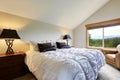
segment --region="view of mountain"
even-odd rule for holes
[[[120,36],[104,36],[104,39],[116,38],[120,38]],[[91,35],[91,39],[102,39],[102,36],[96,36],[92,37]]]

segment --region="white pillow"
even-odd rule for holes
[[[29,42],[30,46],[30,50],[35,51],[39,51],[39,49],[37,43],[38,42],[32,41]]]
[[[118,52],[120,53],[120,43],[117,47]]]

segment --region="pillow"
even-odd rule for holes
[[[64,42],[56,42],[57,49],[58,48],[60,49],[65,48],[69,48],[71,47]]]
[[[120,43],[117,47],[118,52],[120,53]]]
[[[53,47],[51,43],[38,43],[38,47],[40,52],[50,51],[55,50],[56,50],[55,47]]]
[[[51,46],[50,48],[46,48],[44,51],[44,52],[47,51],[55,51],[56,50],[55,46]]]
[[[30,46],[30,50],[37,51],[39,51],[38,47],[37,42],[31,41],[29,42]]]

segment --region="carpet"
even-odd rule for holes
[[[107,64],[103,66],[99,72],[98,79],[96,80],[120,80],[120,70],[119,70],[112,66],[108,64]]]

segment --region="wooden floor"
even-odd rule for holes
[[[99,73],[98,78],[97,80],[120,80],[120,70],[117,69],[107,64],[106,65],[102,67]],[[15,80],[36,80],[32,74],[31,73],[27,73],[27,74],[21,77],[14,79]]]

